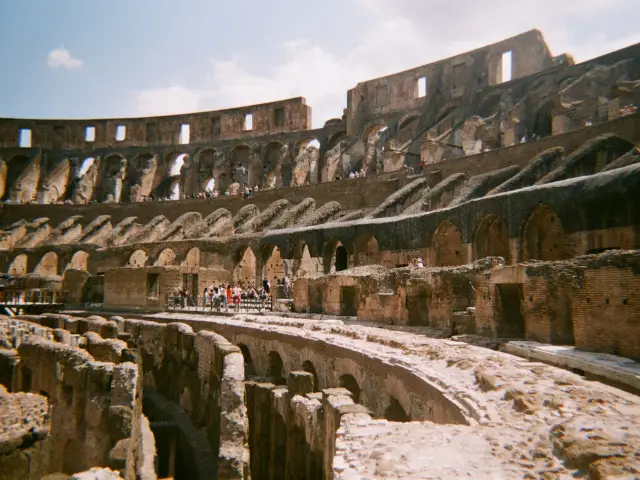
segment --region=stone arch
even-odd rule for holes
[[[320,143],[318,139],[313,137],[308,137],[298,142],[294,148],[294,157],[292,176],[291,186],[299,186],[307,183],[312,184],[318,183],[318,169],[321,152],[320,149]]]
[[[563,227],[560,219],[554,210],[549,205],[538,205],[533,210],[524,225],[522,236],[522,260],[537,260],[548,261],[561,260],[567,258],[565,243],[565,239]]]
[[[200,191],[206,191],[210,183],[213,179],[213,189],[223,193],[227,189],[231,182],[231,172],[228,160],[223,152],[219,152],[212,148],[206,148],[197,153],[197,159],[199,167],[199,173]]]
[[[148,257],[147,253],[143,250],[136,250],[131,254],[127,260],[126,267],[144,267],[148,261]]]
[[[119,202],[122,197],[123,185],[127,170],[127,161],[125,157],[117,153],[111,153],[102,160],[102,176],[100,186],[96,189],[96,193],[99,197],[94,199],[101,201],[110,202]]]
[[[537,110],[534,119],[532,129],[532,134],[533,138],[542,138],[553,135],[553,122],[552,103],[547,102]]]
[[[274,188],[282,186],[282,162],[283,164],[282,154],[283,144],[280,142],[270,142],[265,146],[263,155],[264,177],[262,184],[265,188]]]
[[[173,250],[169,248],[164,248],[158,255],[154,262],[154,266],[170,266],[174,263],[176,258],[176,254]]]
[[[501,217],[494,215],[489,215],[482,220],[476,229],[474,245],[475,259],[498,256],[504,258],[506,263],[510,263],[509,232],[506,224]]]
[[[7,269],[7,273],[13,275],[20,275],[28,273],[28,256],[25,254],[19,254],[13,258]]]
[[[375,264],[379,263],[379,249],[378,242],[374,235],[370,234],[361,234],[356,239],[354,243],[354,261],[355,266],[361,266]]]
[[[280,249],[276,246],[268,246],[263,247],[263,253],[262,257],[263,263],[263,273],[262,277],[268,279],[274,288],[277,284],[277,280],[282,280],[289,272],[284,260],[281,255]]]
[[[197,247],[192,247],[187,253],[182,263],[183,266],[189,266],[193,267],[196,266],[200,266],[201,254],[201,250]]]
[[[463,249],[462,236],[457,227],[450,222],[445,220],[439,224],[433,236],[432,248],[435,266],[453,266],[465,264],[465,257]]]
[[[84,251],[78,251],[73,254],[66,268],[68,269],[88,271],[88,266],[89,254]]]
[[[307,244],[303,239],[296,244],[294,248],[293,260],[292,275],[294,278],[299,277],[303,277],[317,274],[319,272],[316,260],[311,255]]]
[[[257,277],[256,275],[257,259],[251,247],[243,247],[236,253],[235,258],[233,274],[233,281],[241,281],[250,283],[254,283]]]
[[[0,170],[0,182],[1,200],[6,200],[11,198],[11,191],[20,188],[17,184],[21,178],[25,175],[33,161],[33,159],[25,155],[16,155],[7,161],[5,165]],[[35,191],[35,185],[33,185],[31,189]],[[20,198],[25,199],[24,197],[30,195],[26,195]]]
[[[339,241],[328,241],[324,244],[323,251],[323,259],[324,273],[327,274],[333,273],[347,269],[349,265],[348,254],[346,247]]]
[[[302,363],[302,370],[308,373],[312,374],[314,383],[313,388],[313,392],[317,392],[321,391],[318,374],[312,362],[307,360]]]
[[[280,385],[286,384],[285,377],[284,364],[282,359],[279,353],[275,351],[271,351],[268,355],[268,366],[267,375],[275,385]]]
[[[142,201],[152,193],[152,186],[158,167],[158,156],[151,153],[140,153],[132,160],[128,166],[122,193],[121,199],[134,203]]]
[[[388,421],[395,422],[410,422],[411,418],[410,417],[400,403],[395,397],[390,396],[390,400],[388,405],[385,411],[385,417]]]
[[[361,389],[357,381],[352,375],[348,374],[342,374],[339,379],[339,386],[348,390],[352,393],[354,403],[360,403]]]
[[[34,269],[34,273],[38,274],[42,276],[54,276],[58,274],[58,255],[54,252],[50,251],[43,255],[38,263]]]
[[[383,170],[384,155],[384,151],[383,147],[386,140],[386,136],[389,132],[389,127],[384,123],[376,122],[366,127],[364,131],[363,139],[365,143],[365,152],[361,162],[353,167],[354,170],[364,170],[366,174],[375,173]]]
[[[327,140],[327,150],[329,150],[335,147],[340,141],[344,140],[347,136],[347,132],[345,131],[340,131],[331,135]]]
[[[245,379],[249,379],[251,377],[256,375],[255,368],[251,354],[249,349],[246,344],[237,344],[242,354],[244,362],[245,375]]]
[[[237,184],[241,186],[253,186],[254,178],[251,178],[251,150],[249,146],[243,144],[233,147],[229,154],[229,162],[231,170],[231,180],[232,184]]]

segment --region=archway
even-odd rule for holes
[[[263,186],[266,188],[274,188],[282,186],[282,151],[283,145],[279,142],[270,142],[265,148],[264,158],[263,162],[264,168],[264,179]]]
[[[534,120],[533,127],[533,138],[543,138],[552,135],[552,127],[553,119],[550,106],[547,104],[540,108],[537,112]]]
[[[232,183],[236,183],[242,186],[253,186],[255,183],[255,171],[252,176],[251,165],[251,149],[245,145],[239,145],[234,147],[229,154],[229,163],[231,167],[231,179]]]
[[[294,256],[292,272],[294,278],[309,276],[313,276],[322,271],[318,266],[317,261],[311,256],[306,242],[300,240],[294,249]]]
[[[302,367],[303,371],[312,374],[313,378],[314,385],[313,386],[313,392],[317,392],[321,391],[320,387],[319,380],[316,369],[311,361],[308,360],[303,362]]]
[[[116,154],[111,154],[104,159],[103,164],[103,178],[101,187],[100,197],[96,200],[119,203],[122,196],[123,186],[123,181],[127,172],[127,161],[123,156]]]
[[[561,260],[567,258],[563,228],[560,219],[552,208],[546,205],[539,205],[532,212],[525,224],[523,230],[522,245],[523,259],[524,261],[533,259],[545,261]]]
[[[225,154],[210,148],[208,148],[198,153],[198,161],[200,177],[200,189],[203,191],[217,191],[223,193],[228,187],[231,181],[231,170]]]
[[[89,253],[82,251],[77,251],[72,257],[66,269],[81,270],[88,271],[88,265]]]
[[[342,374],[339,379],[339,386],[348,390],[352,393],[354,403],[360,403],[360,398],[361,390],[356,380],[352,375],[348,374]]]
[[[249,283],[254,283],[256,280],[256,258],[253,251],[250,247],[246,247],[240,250],[236,255],[236,260],[233,273],[233,277],[234,281]]]
[[[395,422],[409,422],[411,421],[410,417],[396,398],[390,396],[390,401],[388,406],[385,411],[385,417],[388,421]]]
[[[0,187],[2,190],[1,200],[6,200],[10,198],[11,190],[17,188],[23,188],[17,184],[27,171],[33,160],[25,155],[18,155],[7,161],[5,169],[0,170]],[[36,185],[30,185],[30,190],[35,190]],[[21,198],[27,197],[31,196],[26,195]]]
[[[198,247],[192,247],[188,252],[182,264],[184,266],[189,266],[194,267],[200,265],[201,251]]]
[[[379,249],[377,240],[372,234],[360,234],[357,238],[354,244],[355,262],[355,266],[361,266],[375,264],[379,263]],[[337,251],[336,253],[336,265],[337,263]],[[339,271],[337,266],[335,270]]]
[[[384,143],[389,132],[387,124],[374,124],[367,128],[364,135],[365,147],[365,152],[361,164],[353,166],[352,170],[364,170],[365,174],[374,173],[378,171],[382,171],[383,167],[384,154],[383,147]]]
[[[246,344],[238,344],[244,360],[245,378],[247,380],[251,377],[256,375],[255,368],[253,362],[252,357],[248,348]]]
[[[154,263],[154,266],[170,266],[174,263],[176,256],[175,252],[169,248],[164,248],[160,253]]]
[[[28,258],[26,254],[18,254],[12,261],[8,268],[7,273],[13,275],[20,275],[28,273]]]
[[[294,149],[296,155],[294,162],[292,173],[292,179],[291,186],[299,186],[307,183],[314,184],[318,183],[318,165],[320,157],[320,141],[316,138],[309,138],[299,142]]]
[[[463,251],[462,237],[460,231],[451,223],[447,221],[443,221],[438,226],[433,236],[432,248],[436,266],[453,266],[460,265],[465,263],[465,257]]]
[[[283,362],[281,357],[278,352],[272,351],[268,355],[268,368],[267,375],[275,385],[280,385],[286,384],[284,368]]]
[[[130,256],[127,261],[126,267],[144,267],[148,259],[147,253],[142,250],[135,250]]]
[[[500,257],[504,258],[506,263],[510,263],[509,240],[509,235],[507,227],[504,221],[496,215],[489,215],[483,219],[476,230],[475,241],[475,255],[476,259],[488,257]]]
[[[338,241],[327,241],[323,248],[323,257],[324,273],[327,274],[334,273],[338,271],[346,270],[348,267],[348,250]]]
[[[57,275],[58,271],[58,255],[54,252],[47,252],[40,260],[34,269],[34,273],[38,274],[42,276],[53,276]]]
[[[158,165],[158,156],[148,153],[143,153],[135,157],[130,163],[128,167],[122,191],[121,198],[124,202],[127,200],[134,203],[142,201],[151,194],[152,185]]]
[[[263,258],[264,262],[263,267],[263,278],[268,278],[274,288],[277,284],[279,279],[281,281],[288,273],[286,266],[281,256],[281,252],[277,246],[270,249],[267,247],[264,252]]]

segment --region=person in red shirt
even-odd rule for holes
[[[227,310],[228,312],[228,307],[233,301],[233,296],[232,292],[231,285],[227,285],[226,293],[227,299]]]

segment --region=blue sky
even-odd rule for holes
[[[495,0],[479,9],[476,0],[441,1],[427,0],[276,0],[269,2],[257,0],[220,1],[216,0],[5,0],[0,3],[0,63],[3,67],[0,94],[0,117],[94,118],[178,113],[243,105],[304,95],[314,110],[314,126],[321,126],[328,118],[341,116],[346,103],[346,90],[363,80],[409,68],[489,43],[534,28],[540,28],[555,55],[567,51],[581,61],[639,41],[640,1],[636,0]]]

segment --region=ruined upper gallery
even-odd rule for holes
[[[625,105],[638,102],[639,46],[634,46],[575,66],[569,55],[552,56],[539,31],[532,31],[498,43],[431,64],[359,84],[347,93],[347,106],[341,119],[328,120],[323,128],[311,129],[311,110],[301,98],[226,110],[160,117],[89,120],[0,119],[0,199],[16,202],[137,202],[150,198],[189,198],[208,190],[235,195],[244,185],[264,189],[321,183],[345,177],[356,171],[372,175],[418,165],[436,163],[561,133],[616,118]]]

